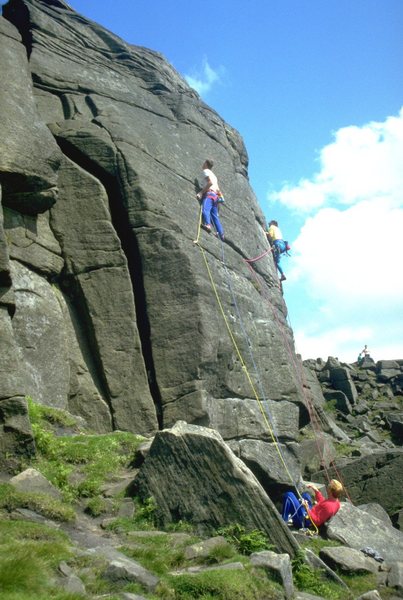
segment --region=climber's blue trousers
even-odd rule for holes
[[[305,520],[307,516],[306,511],[301,502],[296,496],[293,492],[286,492],[283,497],[283,503],[282,516],[283,520],[287,522],[290,516],[292,518],[293,524],[296,528],[301,528],[305,526]],[[304,492],[301,497],[308,501],[309,508],[313,507],[311,497],[308,492]]]
[[[211,226],[211,221],[213,221],[214,226],[217,232],[221,239],[224,239],[224,231],[221,223],[219,218],[218,209],[218,196],[210,192],[203,198],[202,209],[203,224]]]
[[[276,266],[280,274],[280,275],[284,275],[283,269],[282,268],[280,264],[281,256],[281,255],[286,249],[286,245],[284,241],[282,240],[275,240],[273,244],[274,248],[273,253]]]

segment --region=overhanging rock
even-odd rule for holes
[[[163,525],[180,520],[190,522],[206,532],[212,532],[219,527],[231,524],[238,523],[248,530],[259,529],[266,533],[270,541],[278,551],[294,555],[298,546],[273,504],[253,474],[241,460],[237,458],[223,440],[219,433],[213,430],[179,421],[171,428],[157,433],[147,458],[134,482],[133,491],[143,499],[154,497],[157,507],[157,517]]]

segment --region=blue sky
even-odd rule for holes
[[[402,275],[403,185],[403,4],[401,0],[208,0],[135,0],[68,0],[74,10],[103,25],[127,41],[159,51],[227,122],[239,131],[248,150],[250,182],[268,219],[276,218],[293,248],[292,257],[284,260],[286,269],[285,296],[298,350],[304,358],[335,356],[352,363],[366,342],[375,360],[403,358],[403,279]]]

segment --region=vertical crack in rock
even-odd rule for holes
[[[30,21],[28,8],[24,4],[23,2],[6,3],[2,8],[2,13],[3,17],[10,21],[18,30],[21,36],[23,44],[26,49],[28,59],[31,57],[33,42],[32,31],[29,25]]]
[[[159,428],[163,429],[163,415],[161,397],[156,375],[150,336],[150,325],[147,310],[146,295],[144,285],[142,267],[142,258],[136,237],[130,226],[121,191],[118,177],[107,173],[102,167],[64,138],[55,135],[55,138],[64,155],[74,162],[101,182],[107,192],[112,223],[119,239],[128,264],[128,268],[132,286],[137,325],[150,393],[153,400],[156,412]]]

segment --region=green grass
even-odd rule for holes
[[[77,422],[72,415],[60,409],[57,409],[39,404],[34,402],[31,397],[26,397],[29,415],[31,423],[32,424],[40,425],[42,428],[46,428],[50,424],[68,428],[77,427]]]
[[[153,535],[151,531],[146,541],[143,537],[136,540],[135,547],[125,546],[119,549],[129,557],[139,562],[146,568],[159,576],[168,573],[169,570],[176,569],[184,564],[184,546],[188,544],[188,541],[175,547],[173,545],[169,534],[165,535]]]
[[[185,547],[199,540],[190,524],[180,522],[171,526],[170,531],[191,533],[178,543],[168,532],[164,535],[155,535],[157,507],[151,497],[144,502],[134,501],[136,509],[133,518],[116,518],[108,528],[123,535],[134,530],[148,530],[149,534],[146,538],[133,534],[124,539],[122,551],[161,578],[155,593],[146,596],[150,600],[276,600],[283,597],[282,587],[268,577],[264,570],[252,568],[245,557],[254,552],[272,548],[266,536],[259,530],[248,531],[237,523],[217,531],[231,543],[214,548],[207,557],[190,561],[184,559]],[[101,515],[112,507],[110,501],[103,498],[101,490],[104,484],[132,462],[139,444],[144,438],[125,432],[97,435],[79,430],[74,418],[62,411],[39,405],[29,400],[29,412],[37,449],[36,459],[28,465],[36,468],[63,493],[64,503],[44,495],[18,492],[8,484],[0,484],[0,509],[11,511],[19,507],[27,508],[53,520],[68,521],[74,518],[72,503],[81,498],[86,498],[86,511],[93,516]],[[107,594],[111,600],[119,598],[119,593],[125,591],[145,595],[140,585],[132,583],[112,583],[101,577],[105,563],[98,558],[73,556],[68,538],[61,532],[43,525],[21,521],[0,521],[0,600],[77,600],[82,597],[77,594],[68,594],[52,586],[58,564],[66,560],[83,579],[89,596]],[[351,596],[333,581],[323,578],[320,572],[309,567],[300,556],[293,562],[295,588],[333,600],[347,600],[375,587],[374,575],[356,576],[340,575],[352,591]],[[170,572],[198,564],[221,565],[229,561],[244,562],[245,570],[218,570],[173,576]],[[307,538],[307,546],[318,554],[322,547],[339,544],[319,538]],[[69,435],[55,435],[62,429],[68,430]],[[345,455],[348,449],[339,446]]]
[[[261,573],[257,573],[252,569],[237,570],[214,570],[193,574],[185,574],[174,576],[169,576],[163,580],[156,590],[156,597],[165,600],[277,600],[284,597],[278,586]]]
[[[317,536],[311,537],[307,536],[303,539],[302,544],[303,546],[308,548],[314,552],[315,554],[319,555],[320,550],[325,547],[334,547],[342,545],[340,542],[333,540],[325,539],[321,537]]]
[[[85,512],[93,517],[97,517],[103,514],[108,513],[111,509],[110,503],[106,499],[101,496],[95,496],[89,500],[85,508]]]
[[[352,592],[354,597],[355,598],[365,593],[366,592],[377,588],[377,579],[376,574],[371,573],[363,574],[344,574],[339,571],[339,575],[348,586]]]
[[[75,512],[71,507],[56,499],[44,494],[30,493],[17,491],[11,484],[0,484],[0,508],[3,508],[10,512],[18,508],[25,508],[36,512],[47,518],[59,521],[73,521],[75,517]]]
[[[34,435],[37,452],[37,458],[29,464],[38,470],[63,493],[65,500],[71,502],[81,497],[90,498],[98,496],[102,485],[121,468],[126,466],[132,461],[138,446],[144,438],[128,432],[114,432],[110,434],[99,435],[83,434],[64,436],[56,436],[53,430],[54,425],[71,426],[74,421],[71,417],[62,411],[39,405],[28,399],[29,415]],[[80,473],[80,480],[72,483],[72,475]]]
[[[328,600],[352,600],[353,595],[344,588],[333,581],[323,576],[319,570],[315,570],[306,563],[304,559],[304,551],[300,550],[292,562],[294,585],[298,590],[322,597]]]
[[[244,555],[249,555],[254,552],[258,552],[264,550],[273,550],[274,546],[270,544],[265,534],[261,531],[256,529],[248,532],[244,527],[236,523],[219,529],[217,530],[217,534],[223,536],[236,547],[239,552]]]
[[[41,524],[21,521],[0,521],[0,587],[2,600],[43,600],[47,599],[62,600],[72,600],[79,599],[78,595],[64,594],[58,589],[52,588],[52,578],[59,563],[63,560],[69,560],[72,556],[67,537],[64,533]]]
[[[135,508],[133,517],[119,517],[108,524],[107,529],[116,532],[126,533],[131,531],[142,530],[152,531],[156,529],[156,510],[157,508],[154,499],[151,497],[142,502],[137,498],[134,499]],[[182,531],[188,530],[184,523],[183,525]],[[182,529],[178,528],[170,531],[179,531]]]

